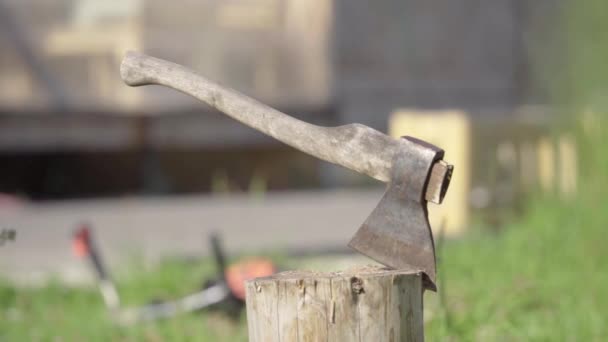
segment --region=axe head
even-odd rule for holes
[[[349,243],[350,247],[391,268],[420,270],[425,276],[425,288],[436,291],[435,283],[436,267],[434,243],[427,212],[427,188],[431,187],[437,190],[437,202],[440,203],[447,189],[451,176],[452,167],[442,161],[444,152],[435,146],[411,137],[400,138],[400,145],[393,158],[390,182],[384,195],[380,202]]]

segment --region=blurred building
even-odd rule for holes
[[[419,111],[454,110],[463,112],[473,123],[487,148],[469,149],[478,165],[498,165],[496,131],[505,126],[495,124],[527,115],[517,108],[523,104],[543,104],[545,100],[532,64],[534,55],[556,44],[550,31],[558,1],[442,1],[392,0],[373,2],[358,0],[202,0],[163,1],[159,0],[0,0],[0,151],[4,166],[1,189],[46,197],[62,197],[142,191],[169,192],[202,191],[220,188],[245,189],[255,184],[274,189],[358,183],[361,179],[293,151],[179,93],[160,88],[131,89],[121,83],[118,73],[120,59],[126,50],[138,50],[186,65],[202,74],[307,121],[325,126],[359,122],[387,132],[390,114],[401,109]],[[467,173],[469,192],[478,180],[495,177],[485,172]],[[535,145],[545,129],[531,129]],[[452,128],[438,120],[436,129],[448,131]],[[544,109],[532,117],[546,117]]]
[[[201,73],[275,106],[301,108],[339,107],[339,121],[355,120],[385,129],[389,110],[400,106],[429,107],[502,107],[520,104],[530,92],[531,83],[529,46],[538,43],[538,19],[547,20],[552,1],[544,1],[533,4],[517,0],[487,3],[463,0],[447,3],[436,1],[386,1],[372,4],[359,0],[216,0],[167,2],[158,0],[54,0],[41,2],[32,0],[3,0],[2,68],[0,102],[3,109],[49,111],[60,103],[72,110],[126,112],[142,114],[182,111],[200,107],[185,97],[165,91],[150,92],[125,88],[117,76],[117,65],[126,50],[139,50],[187,65]]]

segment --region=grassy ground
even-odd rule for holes
[[[458,241],[449,241],[440,248],[440,293],[426,293],[426,333],[429,341],[446,340],[528,340],[601,341],[608,333],[605,324],[608,320],[608,252],[603,239],[608,222],[608,212],[602,202],[591,197],[565,202],[550,198],[534,201],[525,220],[512,225],[501,232],[490,233],[481,229]],[[246,341],[246,326],[243,317],[233,322],[219,314],[186,314],[173,319],[126,328],[113,325],[106,315],[98,292],[94,289],[71,289],[52,284],[42,289],[16,288],[5,282],[0,287],[0,341],[105,341],[110,340],[133,341]],[[170,298],[190,292],[200,286],[201,279],[214,272],[208,263],[190,263],[167,261],[154,270],[125,273],[119,275],[119,289],[127,304],[141,304],[153,298]]]
[[[186,314],[173,319],[125,327],[118,326],[109,319],[99,293],[95,288],[68,288],[55,284],[39,289],[16,288],[5,282],[0,287],[0,341],[246,341],[246,326],[243,322],[244,317],[233,321],[221,315]],[[140,267],[129,267],[133,272],[118,274],[118,288],[125,305],[140,305],[156,299],[170,299],[193,292],[202,286],[202,279],[214,273],[209,262],[189,263],[174,260],[164,262],[153,270],[144,270]]]
[[[569,341],[602,341],[608,334],[605,324],[608,319],[608,251],[603,244],[604,227],[608,226],[608,215],[600,209],[601,203],[566,204],[546,199],[532,206],[527,221],[510,226],[507,231],[497,235],[477,234],[446,246],[442,256],[440,272],[442,291],[438,296],[426,294],[429,303],[427,331],[430,340],[469,340],[490,341],[500,340]]]

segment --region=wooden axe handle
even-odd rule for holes
[[[139,86],[153,84],[166,86],[192,96],[206,103],[236,120],[299,150],[323,160],[340,165],[384,182],[389,182],[390,178],[393,155],[399,147],[399,141],[369,127],[359,124],[351,124],[335,127],[323,127],[310,124],[294,118],[227,87],[222,86],[207,79],[180,65],[135,52],[128,52],[121,63],[121,77],[129,86]],[[440,197],[435,189],[430,195],[427,190],[426,199],[433,201]]]

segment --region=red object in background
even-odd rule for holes
[[[230,290],[235,297],[241,300],[245,301],[245,281],[255,278],[269,276],[276,272],[276,267],[270,260],[261,258],[256,258],[254,259],[249,259],[233,264],[226,269],[225,274],[226,282]]]
[[[85,257],[89,255],[90,251],[90,233],[89,228],[87,224],[82,224],[80,228],[75,232],[72,244],[73,253],[78,257]]]

